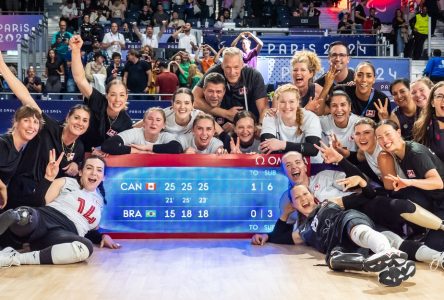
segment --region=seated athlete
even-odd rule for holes
[[[55,149],[50,151],[50,161],[46,170],[45,179],[52,182],[49,187],[43,187],[40,194],[45,198],[46,206],[35,208],[24,206],[6,211],[0,215],[0,235],[8,230],[16,237],[30,243],[30,248],[35,251],[20,253],[9,246],[0,252],[0,267],[27,264],[69,264],[84,261],[93,253],[92,242],[84,237],[87,232],[97,228],[101,218],[101,212],[104,204],[103,199],[96,188],[104,179],[105,163],[101,157],[91,156],[84,161],[84,167],[79,171],[80,179],[65,177],[54,180],[59,170],[59,165],[64,153],[62,153],[56,161]],[[113,242],[109,236],[103,235],[101,244],[111,248],[120,248],[119,244]]]
[[[267,242],[286,244],[300,244],[304,243],[315,248],[321,252],[327,254],[327,265],[334,270],[352,270],[372,272],[379,272],[379,282],[389,286],[396,286],[415,274],[415,263],[406,259],[409,258],[429,262],[434,262],[442,266],[443,254],[413,241],[403,241],[396,235],[390,232],[384,234],[374,230],[375,225],[367,216],[353,209],[347,210],[360,196],[355,194],[343,197],[330,199],[319,204],[304,185],[296,185],[291,190],[292,203],[287,205],[276,224],[274,230],[269,234],[255,234],[252,238],[252,243],[256,245],[263,245]],[[363,190],[363,194],[372,193],[365,180],[356,175],[339,181],[347,188],[359,185]],[[297,230],[293,231],[293,226],[286,223],[286,219],[296,209],[303,217],[297,226]],[[367,258],[356,252],[360,246],[372,250],[375,254]],[[396,250],[391,247],[395,246],[403,251]]]

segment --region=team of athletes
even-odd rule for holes
[[[94,89],[86,79],[80,56],[82,41],[78,35],[70,39],[73,78],[84,97],[84,104],[74,106],[63,121],[53,119],[44,113],[19,80],[11,73],[0,54],[0,71],[22,105],[15,113],[11,130],[0,138],[0,197],[4,211],[0,216],[0,243],[5,249],[1,251],[0,265],[75,263],[87,259],[93,251],[92,242],[111,248],[121,247],[108,236],[97,231],[104,202],[102,182],[105,171],[104,157],[110,154],[154,153],[213,153],[221,155],[225,153],[285,153],[282,164],[292,186],[281,198],[281,215],[272,233],[253,235],[252,244],[262,245],[266,242],[293,244],[306,243],[327,254],[327,265],[335,270],[359,270],[379,272],[379,282],[395,287],[415,273],[414,259],[443,266],[444,237],[442,222],[444,215],[444,156],[444,82],[432,86],[426,78],[411,84],[405,79],[396,79],[389,87],[397,107],[392,110],[386,95],[375,89],[375,70],[371,62],[363,61],[353,70],[348,67],[350,57],[347,46],[341,42],[331,43],[329,51],[330,69],[314,83],[313,78],[320,69],[320,62],[316,54],[307,51],[297,52],[291,60],[293,82],[276,88],[270,109],[261,73],[243,65],[242,54],[236,47],[224,50],[222,63],[211,68],[192,91],[182,87],[174,93],[171,107],[164,109],[154,107],[147,109],[142,120],[134,124],[127,112],[128,92],[122,81],[114,80],[107,85],[105,96]],[[336,164],[343,172],[326,170],[309,176],[303,157],[309,157],[312,163]],[[28,242],[31,252],[20,253],[13,249],[21,246]],[[365,256],[358,248],[370,249],[373,254]],[[85,159],[85,152],[93,155]]]

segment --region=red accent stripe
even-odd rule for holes
[[[242,239],[251,238],[253,235],[253,233],[108,233],[104,232],[110,235],[113,239],[226,239]]]
[[[158,154],[154,155],[148,154],[130,154],[126,155],[122,155],[110,156],[106,158],[108,168],[109,167],[145,167],[149,166],[176,167],[198,166],[229,167],[276,167],[280,166],[281,159],[282,155],[264,155],[258,154],[254,155],[236,154],[217,155],[213,154]]]

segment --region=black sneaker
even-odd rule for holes
[[[414,276],[416,271],[416,267],[415,262],[408,260],[403,264],[399,266],[393,266],[386,269],[379,273],[378,277],[378,281],[382,284],[392,287],[399,286],[401,283],[409,278]]]
[[[408,258],[407,254],[403,252],[393,248],[389,249],[389,250],[374,254],[366,259],[363,264],[363,270],[370,272],[379,272],[389,267],[395,267],[400,266],[404,264]]]

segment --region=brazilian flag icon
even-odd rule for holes
[[[156,210],[146,210],[145,213],[145,217],[148,218],[155,218],[157,214]]]

